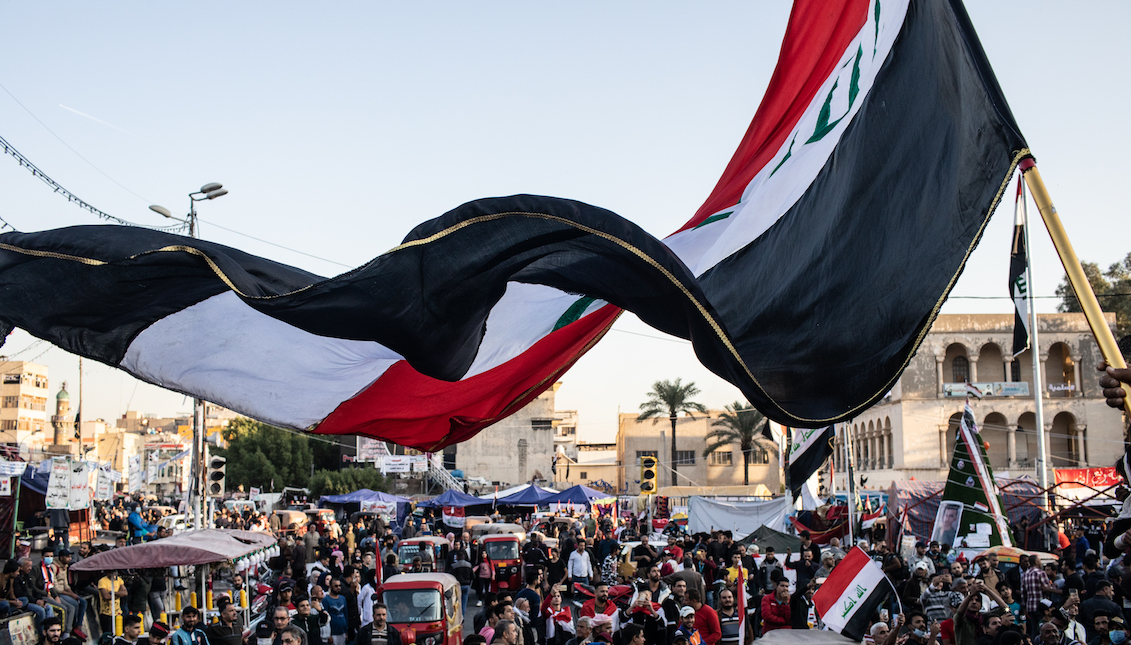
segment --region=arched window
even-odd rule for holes
[[[964,356],[955,356],[952,361],[952,382],[957,383],[963,383],[968,381],[969,377],[969,360]]]

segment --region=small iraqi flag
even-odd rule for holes
[[[856,641],[861,641],[878,610],[894,589],[878,563],[874,561],[860,547],[854,547],[832,571],[825,582],[814,595],[813,600],[815,609],[824,624],[831,630],[836,631]]]

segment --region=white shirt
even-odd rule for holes
[[[570,578],[579,577],[593,578],[593,573],[592,564],[587,552],[574,550],[570,554],[567,564],[567,574]]]
[[[360,618],[360,624],[363,627],[373,622],[373,614],[372,616],[373,604],[372,597],[376,590],[371,585],[366,584],[360,589],[357,600],[358,610]]]

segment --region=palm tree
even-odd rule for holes
[[[763,428],[768,422],[762,413],[749,404],[743,404],[737,401],[726,406],[726,411],[711,425],[715,428],[705,437],[709,443],[703,454],[704,458],[724,447],[736,444],[740,445],[744,458],[744,485],[749,485],[749,467],[753,448],[771,442],[763,436]]]
[[[694,412],[708,413],[707,408],[700,403],[690,400],[701,391],[691,382],[685,385],[681,384],[681,379],[677,378],[674,383],[665,380],[655,382],[646,402],[640,405],[640,413],[637,418],[638,421],[652,419],[654,425],[665,413],[671,424],[671,452],[672,486],[676,485],[676,425],[678,412],[683,412],[692,417]]]

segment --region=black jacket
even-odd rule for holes
[[[372,622],[359,630],[354,645],[371,645],[373,624]],[[387,622],[387,639],[388,645],[403,645],[399,633],[396,629],[389,627]]]
[[[312,612],[307,616],[296,615],[292,617],[292,623],[298,626],[306,632],[309,645],[322,645],[323,642],[320,636],[320,626],[329,623],[329,614],[324,612]]]

